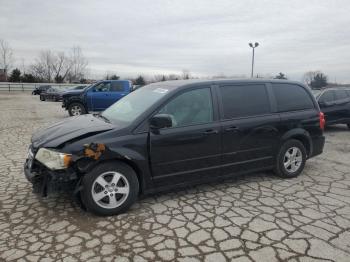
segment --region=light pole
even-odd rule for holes
[[[253,78],[254,68],[254,62],[255,48],[259,46],[259,43],[257,42],[255,42],[253,46],[253,43],[249,43],[249,46],[253,49],[252,58],[252,63],[251,74],[251,78]]]

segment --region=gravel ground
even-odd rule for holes
[[[218,261],[350,261],[350,131],[343,125],[327,128],[325,153],[308,161],[304,172],[298,178],[287,180],[280,179],[269,173],[259,173],[230,179],[224,182],[207,184],[179,191],[145,197],[137,202],[127,214],[104,218],[94,216],[81,210],[68,194],[54,195],[42,200],[32,193],[30,184],[26,181],[22,169],[31,135],[37,129],[67,117],[67,113],[60,107],[60,103],[48,102],[40,102],[38,97],[23,93],[9,93],[1,92],[0,100],[0,260],[11,261],[86,261]]]

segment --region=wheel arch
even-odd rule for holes
[[[74,103],[78,103],[82,105],[84,108],[86,112],[88,112],[87,109],[87,108],[84,102],[81,100],[77,98],[73,98],[75,99],[68,99],[66,107],[66,109],[69,109],[70,105]]]
[[[137,177],[139,184],[139,194],[144,193],[147,185],[149,185],[150,181],[146,181],[148,176],[150,178],[149,173],[147,176],[148,168],[148,163],[147,159],[140,154],[136,152],[126,149],[114,150],[106,146],[106,149],[101,155],[98,159],[94,159],[88,160],[85,157],[85,162],[83,162],[82,168],[79,168],[79,159],[76,164],[79,170],[82,174],[82,176],[89,172],[97,166],[104,163],[113,163],[120,162],[129,166],[135,173]]]
[[[282,137],[282,143],[283,143],[288,140],[293,139],[295,139],[299,141],[303,144],[305,148],[307,153],[307,157],[311,156],[313,151],[313,146],[311,137],[309,133],[309,132],[304,129],[300,128],[295,128],[297,129],[293,129],[285,133]]]

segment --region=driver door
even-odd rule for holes
[[[89,92],[88,97],[90,105],[89,110],[94,111],[101,111],[108,107],[110,104],[110,93],[111,83],[109,82],[101,82],[96,85],[93,90],[90,90],[93,92]]]
[[[176,96],[165,104],[158,112],[158,114],[168,114],[172,119],[172,127],[161,129],[157,133],[150,132],[150,157],[154,181],[157,186],[164,186],[192,181],[201,180],[207,178],[220,176],[221,172],[221,131],[220,124],[217,120],[217,112],[210,87],[204,87],[186,91]]]

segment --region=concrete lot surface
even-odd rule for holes
[[[0,95],[0,261],[151,261],[263,261],[350,261],[350,130],[340,125],[326,130],[326,145],[324,154],[308,161],[304,172],[298,178],[287,180],[280,179],[269,173],[261,173],[233,178],[225,182],[202,185],[175,192],[146,197],[138,201],[128,213],[118,216],[103,218],[94,216],[81,210],[68,194],[54,195],[42,200],[32,193],[30,185],[25,178],[22,169],[31,135],[37,129],[68,117],[57,102],[39,102],[39,97],[23,93],[11,94],[3,92]]]

